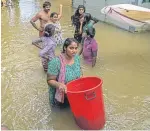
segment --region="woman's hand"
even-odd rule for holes
[[[61,83],[59,83],[58,88],[62,91],[66,93],[67,93],[67,88],[65,84]]]

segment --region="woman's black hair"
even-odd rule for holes
[[[94,38],[96,32],[94,27],[92,28],[90,28],[86,31],[87,35],[91,37],[92,38]]]
[[[72,24],[76,26],[79,24],[80,15],[82,15],[79,13],[79,9],[82,8],[84,9],[84,13],[85,13],[85,9],[86,10],[84,5],[79,5],[76,11],[74,12],[76,13],[72,16],[71,17]]]
[[[94,21],[94,24],[98,22],[99,20],[96,18],[90,15],[92,14],[89,13],[84,13],[84,22],[88,23],[91,19],[92,20]]]
[[[53,11],[50,15],[50,18],[54,17],[54,15],[57,15],[58,17],[58,13],[54,12]]]
[[[92,18],[90,13],[89,13],[85,13],[84,16],[84,20],[87,24]]]
[[[75,13],[75,16],[80,16],[79,9],[83,8],[85,13],[85,6],[83,5],[79,5]]]
[[[78,45],[78,42],[73,38],[67,38],[64,43],[63,45],[63,49],[62,53],[65,53],[65,48],[66,48],[73,42],[77,43]]]
[[[43,8],[45,8],[47,6],[51,6],[51,3],[47,1],[46,0],[43,4]]]
[[[50,24],[46,25],[44,32],[44,36],[46,37],[50,37],[53,36],[55,30],[55,26],[53,24]]]

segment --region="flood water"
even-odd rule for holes
[[[7,125],[10,130],[42,130],[61,129],[68,130],[66,129],[78,130],[79,128],[75,123],[71,112],[69,109],[59,110],[51,110],[48,98],[48,89],[46,81],[46,75],[43,71],[40,59],[38,56],[39,50],[31,44],[31,41],[38,36],[38,32],[33,28],[29,21],[42,7],[43,0],[20,0],[14,3],[14,7],[3,7],[1,17],[2,36],[1,41],[1,54],[2,58],[1,69],[1,99],[2,103],[1,110],[2,124]],[[110,25],[100,22],[95,25],[96,29],[96,38],[99,47],[97,63],[95,67],[91,68],[82,64],[82,68],[85,76],[97,76],[103,78],[103,91],[106,115],[106,124],[104,129],[111,130],[117,130],[121,129],[126,130],[146,130],[150,129],[150,32],[137,34],[133,34]],[[60,1],[63,5],[63,16],[61,20],[62,30],[63,28],[64,37],[69,37],[73,36],[73,29],[71,25],[70,17],[74,10],[71,6],[71,0],[51,0],[52,6],[51,10],[58,12]],[[56,52],[60,52],[58,48]]]

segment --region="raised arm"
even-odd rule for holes
[[[60,20],[62,16],[62,9],[63,5],[61,4],[60,4],[58,17],[58,20]]]

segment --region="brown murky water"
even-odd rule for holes
[[[2,37],[1,41],[2,53],[1,83],[2,117],[2,124],[7,125],[9,129],[22,130],[39,129],[37,130],[52,129],[79,129],[75,123],[71,112],[69,109],[52,111],[49,105],[48,94],[48,89],[46,81],[46,76],[42,68],[40,59],[38,55],[39,50],[35,47],[31,45],[31,41],[38,36],[38,32],[32,27],[29,21],[36,12],[42,8],[42,3],[45,1],[35,0],[20,0],[19,2],[15,2],[15,6],[11,8],[7,7],[2,8]],[[106,116],[107,121],[104,129],[122,129],[126,130],[135,129],[141,130],[150,129],[150,54],[150,32],[138,34],[133,34],[103,23],[98,23],[96,26],[96,38],[99,44],[98,60],[95,68],[91,68],[87,66],[82,65],[85,76],[98,76],[102,78],[104,82],[103,85],[103,89],[105,102]],[[64,34],[64,37],[71,37],[73,34],[73,28],[69,25],[71,25],[70,17],[73,11],[71,4],[71,0],[51,0],[52,4],[52,11],[58,11],[60,2],[64,5],[63,12],[63,16],[61,22]]]

